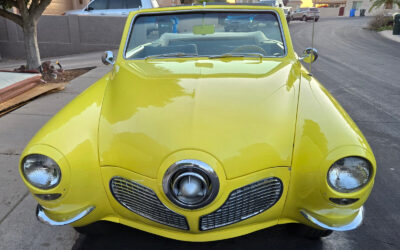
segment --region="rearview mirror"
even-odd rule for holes
[[[115,61],[114,56],[112,51],[107,51],[103,54],[102,59],[103,64],[107,65],[112,64],[110,65],[114,65]]]
[[[303,51],[303,55],[298,59],[301,61],[303,61],[307,63],[312,63],[316,61],[318,57],[318,51],[314,48],[307,48]]]

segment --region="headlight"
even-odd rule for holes
[[[61,171],[59,167],[56,162],[52,159],[44,155],[36,154],[32,154],[27,156],[23,159],[21,169],[22,167],[22,172],[25,178],[29,183],[38,188],[43,189],[50,189],[58,185],[61,179]]]
[[[327,175],[329,185],[334,189],[338,191],[343,193],[347,193],[352,192],[366,185],[368,182],[372,174],[372,167],[370,162],[360,157],[345,157],[335,162],[330,168]]]

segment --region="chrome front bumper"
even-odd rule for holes
[[[61,226],[65,225],[70,224],[79,220],[86,216],[94,210],[96,208],[93,206],[91,206],[78,213],[77,215],[73,216],[73,217],[63,221],[56,221],[52,219],[47,216],[44,208],[39,204],[38,205],[36,211],[36,215],[38,220],[43,223],[46,224],[54,226]]]
[[[349,223],[345,225],[332,227],[334,226],[329,226],[318,220],[311,215],[307,212],[303,210],[299,212],[308,220],[319,227],[330,230],[337,231],[347,231],[352,230],[357,228],[362,224],[364,216],[364,209],[365,208],[361,207],[358,212],[358,213],[354,219]]]

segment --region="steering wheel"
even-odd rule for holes
[[[255,45],[243,45],[236,48],[231,51],[233,53],[260,53],[264,55],[267,55],[267,53],[262,47]]]

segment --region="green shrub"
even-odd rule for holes
[[[390,16],[385,16],[382,14],[378,14],[369,21],[368,26],[369,29],[379,31],[390,29],[392,29],[393,23],[393,18]]]

